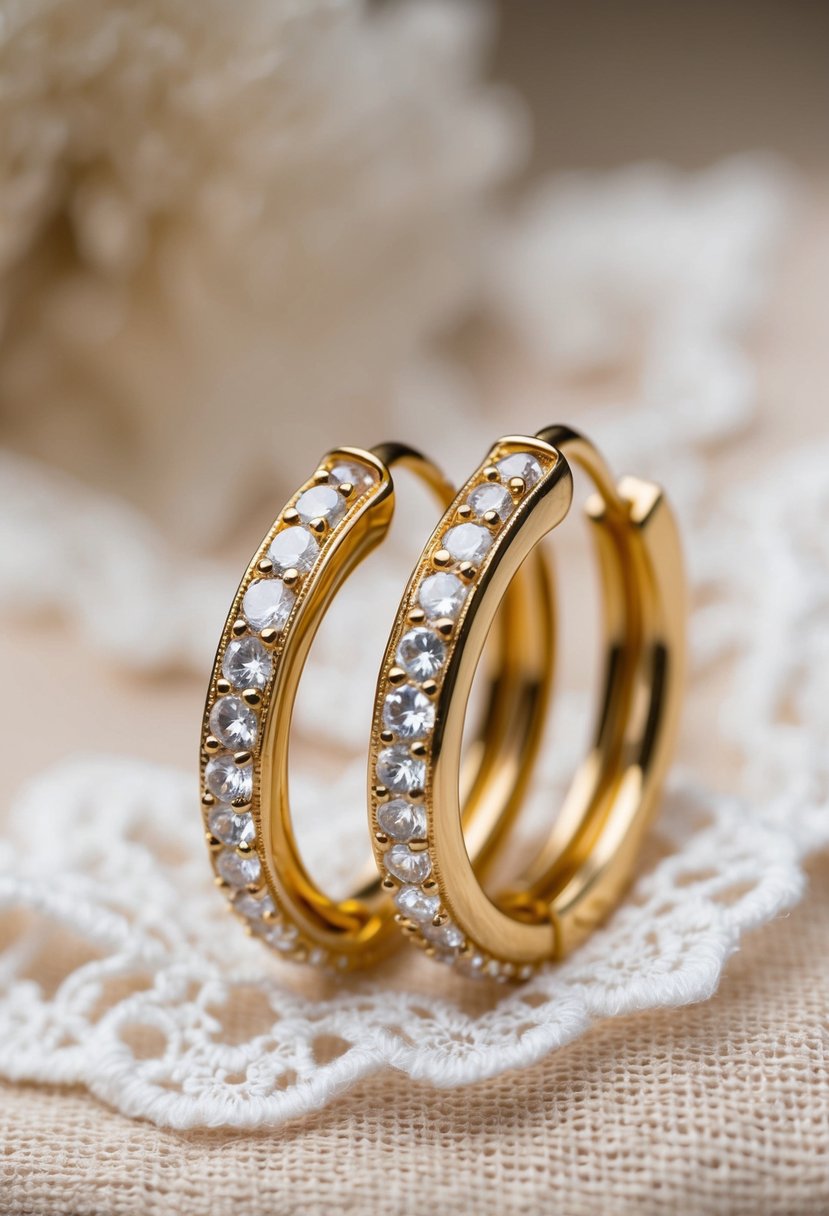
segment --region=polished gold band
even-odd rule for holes
[[[398,919],[412,939],[444,962],[501,979],[526,978],[540,962],[562,956],[587,935],[615,904],[632,873],[641,840],[655,805],[676,736],[684,668],[685,593],[680,547],[674,520],[661,490],[655,484],[629,477],[616,484],[592,444],[566,427],[551,427],[534,438],[510,436],[497,443],[451,504],[427,546],[404,595],[379,677],[370,766],[373,788],[369,811],[377,863],[398,908]],[[571,460],[588,472],[597,491],[587,504],[600,568],[606,636],[603,689],[593,744],[574,781],[546,845],[521,881],[492,899],[484,891],[470,859],[458,790],[466,706],[485,641],[502,602],[511,595],[514,619],[520,622],[527,560],[537,560],[540,541],[565,518],[572,500]],[[416,743],[423,763],[425,837],[392,843],[380,826],[389,794],[376,775],[390,740],[380,732],[388,703],[401,690],[396,654],[406,630],[423,621],[445,638],[445,660],[432,681],[433,725]],[[507,742],[527,729],[519,711],[501,717],[502,747],[517,753],[519,744]],[[433,619],[435,574],[453,579],[440,585],[449,617]],[[538,672],[539,685],[527,694],[544,702],[549,674]],[[509,771],[503,781],[515,781],[520,796],[525,775]]]
[[[444,508],[454,492],[434,465],[409,447],[389,444],[370,450],[341,448],[326,454],[313,478],[294,495],[265,537],[243,576],[223,631],[209,687],[202,731],[201,778],[205,826],[217,881],[251,931],[288,958],[345,970],[372,962],[398,940],[392,919],[395,911],[374,871],[343,901],[323,893],[302,862],[292,825],[288,777],[289,740],[295,697],[312,641],[328,608],[345,579],[388,532],[396,500],[391,468],[406,467],[427,484]],[[465,820],[470,830],[470,852],[484,870],[520,802],[522,773],[530,769],[538,742],[552,662],[552,635],[543,562],[540,556],[524,572],[505,601],[496,632],[492,674],[480,736],[469,750]],[[389,766],[390,777],[408,780],[407,807],[418,808],[423,793],[416,783],[420,760],[407,748],[405,765]],[[507,722],[521,719],[521,732],[505,730]],[[421,813],[415,808],[409,817],[416,828]]]

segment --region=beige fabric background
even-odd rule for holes
[[[454,1214],[490,1216],[555,1212],[561,1216],[654,1216],[681,1212],[686,1216],[821,1216],[829,1207],[829,862],[812,869],[810,896],[793,914],[747,940],[714,1000],[681,1012],[667,1011],[610,1021],[532,1070],[467,1089],[439,1093],[391,1073],[364,1084],[328,1109],[270,1134],[166,1132],[113,1115],[85,1094],[3,1086],[0,1107],[0,1212],[22,1216],[169,1216],[289,1216]]]

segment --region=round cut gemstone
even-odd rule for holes
[[[489,511],[494,511],[500,520],[506,520],[513,508],[513,500],[508,490],[503,486],[496,483],[485,483],[476,487],[469,496],[468,503],[475,515],[481,518]]]
[[[424,808],[401,799],[395,799],[379,806],[377,810],[377,821],[379,829],[393,840],[403,842],[413,839],[423,839],[426,835],[426,818]]]
[[[418,883],[424,881],[429,875],[431,871],[431,861],[427,852],[413,852],[407,844],[400,843],[392,846],[385,854],[384,863],[387,870],[394,876],[406,883]]]
[[[425,578],[420,587],[418,597],[421,606],[429,619],[449,618],[454,620],[460,611],[466,595],[467,588],[457,575],[449,573],[436,573]]]
[[[424,926],[423,933],[428,939],[438,945],[448,949],[456,950],[463,946],[465,939],[463,932],[452,922],[448,922],[438,927],[430,924]]]
[[[267,928],[264,934],[265,940],[274,948],[283,952],[289,952],[294,949],[298,938],[298,930],[294,925],[278,923]]]
[[[378,781],[395,794],[407,794],[416,789],[423,789],[425,780],[425,764],[424,759],[412,756],[405,745],[394,745],[381,751],[377,760],[376,770]]]
[[[330,485],[321,484],[313,486],[301,494],[296,504],[296,509],[303,522],[307,523],[315,519],[322,519],[332,525],[345,513],[346,505],[344,498],[337,489]]]
[[[534,485],[542,475],[542,469],[540,463],[532,454],[526,452],[513,454],[504,458],[497,463],[497,467],[504,483],[515,477],[520,477],[527,487]]]
[[[360,491],[366,489],[376,481],[376,474],[375,470],[366,465],[360,464],[356,462],[340,462],[333,467],[330,472],[330,478],[332,483],[337,486],[346,483],[350,484]]]
[[[248,920],[261,920],[267,914],[275,914],[275,905],[270,895],[266,894],[259,898],[249,893],[242,893],[237,896],[233,903],[234,909]]]
[[[435,718],[435,707],[425,694],[413,685],[405,684],[388,693],[385,699],[383,714],[384,723],[388,729],[395,732],[402,738],[408,740],[422,739],[432,730]]]
[[[243,613],[251,628],[257,631],[272,628],[281,631],[286,623],[295,599],[294,592],[279,579],[256,579],[249,586],[244,596],[242,607]]]
[[[442,541],[443,546],[455,560],[477,563],[485,556],[491,546],[493,537],[487,528],[479,524],[463,523],[448,530]]]
[[[421,682],[435,677],[440,670],[445,659],[446,649],[441,639],[430,629],[419,627],[406,632],[401,639],[396,652],[396,658],[401,667],[414,679]]]
[[[271,675],[272,663],[271,657],[260,641],[254,637],[230,641],[223,657],[222,670],[226,679],[236,688],[253,688],[260,689],[264,687]]]
[[[251,764],[237,766],[232,755],[223,755],[212,758],[208,763],[205,772],[205,782],[208,789],[220,802],[229,803],[236,800],[249,801],[252,795],[253,773]]]
[[[208,821],[211,834],[224,844],[235,847],[241,844],[252,844],[255,838],[255,827],[251,814],[243,812],[238,813],[228,806],[222,806],[212,809],[208,817]]]
[[[276,570],[281,573],[293,568],[300,572],[306,572],[312,567],[319,553],[319,547],[315,538],[306,528],[296,525],[284,529],[276,534],[269,547],[268,555]]]
[[[214,705],[211,711],[209,720],[210,730],[214,737],[226,747],[232,750],[248,750],[255,744],[258,733],[258,721],[255,712],[247,706],[240,697],[229,695],[220,698]]]
[[[408,885],[402,887],[395,896],[395,902],[403,914],[412,920],[422,924],[430,923],[439,910],[440,906],[440,899],[438,895],[425,892],[416,886]]]
[[[227,850],[220,853],[216,863],[219,874],[226,882],[235,887],[244,887],[259,880],[261,873],[261,866],[258,856],[254,854],[243,856],[235,852]]]

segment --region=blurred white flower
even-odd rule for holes
[[[473,281],[488,196],[524,148],[522,113],[511,97],[478,81],[489,6],[436,0],[371,8],[355,0],[23,0],[2,5],[0,54],[0,409],[6,436],[14,445],[141,503],[177,539],[203,541],[228,528],[263,489],[276,502],[326,446],[383,438],[384,406],[412,352],[458,313]]]

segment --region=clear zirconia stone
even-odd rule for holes
[[[292,568],[302,572],[308,571],[313,565],[319,553],[319,546],[315,538],[306,528],[297,525],[286,528],[276,534],[269,547],[268,554],[276,570],[281,573]]]
[[[219,800],[226,803],[239,799],[249,801],[252,795],[253,777],[252,765],[237,766],[231,755],[222,755],[210,759],[205,770],[205,783],[210,792]]]
[[[463,932],[450,921],[441,926],[435,926],[431,924],[425,925],[423,929],[424,936],[434,943],[447,949],[456,950],[463,946],[465,939]]]
[[[503,481],[508,482],[511,478],[521,477],[527,487],[534,485],[542,475],[542,467],[538,460],[529,453],[515,453],[500,460],[496,466]]]
[[[395,902],[402,913],[410,919],[421,924],[430,923],[441,907],[439,895],[426,893],[416,886],[409,885],[401,888],[395,896]]]
[[[271,675],[272,663],[271,657],[260,641],[255,638],[244,638],[229,642],[223,659],[222,670],[225,677],[235,688],[253,688],[260,689],[264,687]]]
[[[261,867],[259,859],[255,854],[243,856],[231,851],[225,851],[219,854],[216,865],[220,876],[233,887],[243,887],[258,881],[261,874]]]
[[[385,854],[384,863],[387,870],[394,876],[406,883],[418,883],[424,881],[429,875],[431,871],[431,861],[427,852],[413,852],[407,844],[401,843],[392,846]]]
[[[266,894],[259,898],[249,893],[244,893],[237,896],[233,904],[234,909],[248,920],[259,921],[267,914],[273,914],[275,910],[275,905],[270,895]]]
[[[377,810],[377,822],[379,829],[395,841],[406,842],[412,839],[423,839],[426,835],[426,817],[424,808],[401,799],[395,799],[387,803],[380,805]]]
[[[424,759],[412,756],[405,745],[394,745],[381,751],[377,760],[376,770],[378,781],[395,794],[408,794],[414,789],[423,789],[425,780],[425,764]]]
[[[433,729],[435,718],[435,708],[427,696],[413,685],[405,684],[388,693],[384,701],[383,717],[384,723],[388,729],[398,734],[402,739],[415,740],[424,738]]]
[[[419,627],[409,631],[401,638],[396,654],[397,661],[410,677],[420,682],[434,678],[439,672],[445,659],[446,649],[440,638],[430,629]]]
[[[210,730],[214,737],[226,747],[232,750],[248,750],[255,744],[258,733],[258,721],[255,712],[247,706],[240,697],[229,695],[220,698],[214,705],[211,711],[209,720]]]
[[[257,631],[272,628],[281,632],[289,616],[295,599],[295,593],[279,579],[257,579],[252,582],[244,595],[242,607],[243,613],[251,628]]]
[[[329,475],[332,483],[337,486],[348,482],[359,491],[363,490],[374,484],[377,478],[375,470],[366,465],[360,464],[356,462],[340,462],[332,468]]]
[[[477,563],[485,556],[491,546],[493,539],[492,535],[487,528],[479,524],[463,523],[448,530],[442,541],[443,546],[455,560]]]
[[[255,838],[255,826],[251,815],[245,812],[238,813],[228,806],[220,806],[212,809],[208,817],[209,828],[213,836],[224,844],[235,847],[241,844],[252,844]]]
[[[468,589],[458,576],[450,573],[436,573],[425,578],[420,587],[418,595],[419,602],[429,619],[449,618],[454,620],[460,612]]]
[[[291,952],[297,944],[298,931],[294,925],[277,924],[267,928],[263,936],[270,946],[282,952]]]
[[[344,514],[346,507],[345,499],[334,486],[322,484],[314,486],[305,491],[297,500],[296,509],[301,519],[306,523],[318,518],[326,520],[331,526]]]
[[[503,486],[496,483],[486,483],[476,487],[469,496],[468,503],[475,515],[481,518],[489,511],[494,511],[502,522],[507,518],[513,509],[514,503],[508,490]]]

